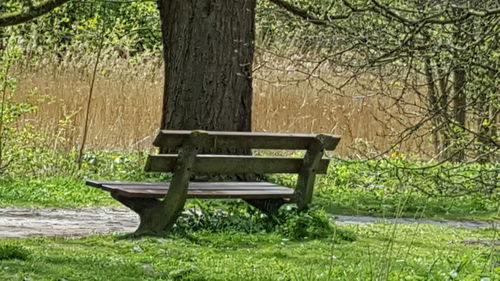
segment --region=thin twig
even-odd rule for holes
[[[87,138],[90,115],[91,102],[93,95],[96,76],[98,66],[100,61],[104,38],[104,22],[103,25],[100,36],[100,40],[96,59],[92,75],[87,104],[85,115],[85,120],[83,133],[82,142],[80,147],[77,161],[79,170],[81,167],[83,154]]]

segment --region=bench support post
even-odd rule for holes
[[[324,153],[324,148],[322,136],[318,135],[315,140],[309,147],[304,158],[301,170],[298,177],[297,184],[295,192],[295,200],[297,204],[299,211],[307,210],[309,203],[312,201],[313,191],[316,175],[316,169],[322,158]]]
[[[160,213],[162,205],[162,203],[160,200],[152,198],[137,198],[121,196],[115,193],[111,193],[112,197],[126,206],[138,214],[140,218],[140,222],[139,226],[134,235],[139,235],[143,233],[148,233],[152,229],[155,224],[156,219]]]
[[[148,206],[140,210],[139,214],[141,221],[139,227],[134,234],[138,236],[150,235],[153,236],[163,236],[169,232],[181,213],[185,204],[187,197],[190,176],[192,167],[199,149],[198,142],[202,140],[199,137],[207,133],[199,131],[193,131],[180,148],[169,189],[163,200],[147,201]],[[133,203],[142,206],[143,202],[135,202]]]

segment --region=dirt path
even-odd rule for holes
[[[138,216],[133,212],[123,208],[99,208],[69,209],[53,208],[35,209],[16,207],[9,207],[7,208],[0,208],[0,238],[20,238],[32,236],[83,236],[100,233],[101,234],[113,232],[133,232],[138,224]],[[488,222],[464,220],[459,221],[443,220],[419,219],[386,219],[363,216],[348,216],[338,215],[336,220],[338,224],[370,224],[381,222],[408,224],[413,224],[418,223],[472,229],[476,229],[492,227],[498,227],[500,222]]]

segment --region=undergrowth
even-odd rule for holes
[[[355,233],[336,226],[330,220],[330,216],[317,206],[313,206],[308,210],[304,212],[299,212],[294,204],[288,204],[281,207],[277,214],[272,216],[264,214],[257,210],[240,201],[227,201],[223,203],[215,201],[206,201],[194,200],[188,204],[189,208],[178,220],[174,228],[173,233],[181,235],[187,235],[192,232],[203,231],[214,233],[225,233],[238,232],[251,234],[254,233],[277,233],[289,239],[296,240],[321,239],[330,237],[334,234],[334,238],[337,242],[344,241],[355,241],[356,237]]]

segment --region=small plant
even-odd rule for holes
[[[334,225],[330,222],[330,218],[325,211],[314,206],[306,212],[299,212],[295,205],[288,205],[280,210],[279,218],[278,230],[281,234],[294,240],[313,239],[317,239],[326,238],[334,235],[334,239],[339,242],[342,241],[356,241],[356,236],[355,232],[346,230]]]
[[[345,230],[332,224],[328,215],[323,210],[313,206],[312,208],[304,212],[299,212],[296,206],[292,204],[286,205],[281,208],[276,216],[268,216],[240,202],[225,202],[224,206],[211,202],[197,202],[195,206],[179,218],[174,228],[174,233],[183,235],[195,231],[205,231],[218,233],[223,232],[262,233],[267,233],[276,232],[290,239],[295,240],[320,239],[334,236],[335,241],[356,241],[356,236],[354,232]]]
[[[1,245],[0,248],[0,260],[10,260],[14,259],[21,260],[27,260],[29,257],[29,251],[25,248],[20,246],[10,245]]]

